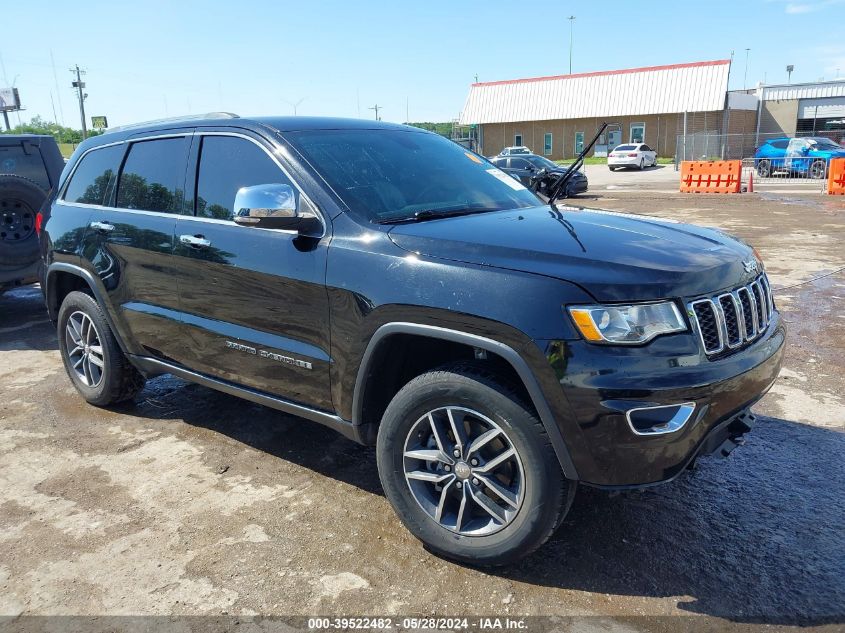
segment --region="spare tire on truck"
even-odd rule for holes
[[[36,216],[47,196],[47,192],[35,182],[24,177],[15,175],[0,175],[0,266],[27,266],[39,258],[39,243],[35,228]]]

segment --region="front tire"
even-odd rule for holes
[[[521,558],[544,544],[565,516],[574,498],[576,483],[565,479],[544,427],[531,408],[522,402],[516,392],[479,365],[455,364],[416,377],[397,393],[383,416],[377,439],[377,457],[380,480],[387,496],[406,528],[433,552],[444,557],[476,565],[504,565]]]
[[[57,332],[64,366],[75,387],[88,403],[98,406],[105,406],[134,398],[144,385],[145,379],[128,361],[119,346],[99,305],[92,296],[84,292],[74,291],[66,296],[59,310]]]

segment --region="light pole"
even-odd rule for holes
[[[294,112],[294,116],[297,116],[297,110],[298,106],[308,97],[304,97],[295,102],[293,102],[285,100],[285,102],[292,106]]]
[[[746,52],[745,69],[743,87],[744,90],[747,89],[747,77],[749,58],[750,48],[746,48],[745,50]]]
[[[570,31],[569,54],[569,74],[572,75],[572,66],[573,44],[573,25],[576,18],[574,15],[569,15],[568,19],[570,23]]]
[[[377,104],[373,105],[375,106],[368,108],[375,111],[375,118],[378,122],[379,118],[379,110],[383,108]]]
[[[786,69],[788,74],[788,83],[791,83],[791,75],[794,69],[794,65],[786,65]]]

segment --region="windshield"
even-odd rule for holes
[[[812,139],[808,142],[814,147],[812,148],[818,150],[842,150],[843,147],[828,139],[824,138],[818,138],[816,139]]]
[[[315,130],[290,133],[285,135],[356,216],[377,222],[382,222],[412,217],[417,214],[471,210],[475,212],[523,208],[540,204],[539,199],[515,179],[483,159],[441,136],[429,133],[399,130]]]
[[[535,167],[548,169],[549,170],[555,169],[559,169],[560,166],[550,160],[540,156],[535,155],[533,156],[526,156],[523,160],[527,160],[532,163]]]

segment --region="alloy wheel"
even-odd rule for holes
[[[415,501],[429,516],[444,528],[465,536],[485,536],[499,531],[511,523],[521,507],[525,491],[525,478],[522,463],[514,445],[503,429],[489,418],[473,410],[460,407],[443,407],[428,412],[416,421],[406,438],[403,455],[404,475]]]
[[[89,387],[95,387],[99,385],[103,378],[104,363],[103,348],[100,335],[90,317],[82,311],[75,311],[69,317],[66,326],[65,342],[68,359],[71,368],[82,383]]]

